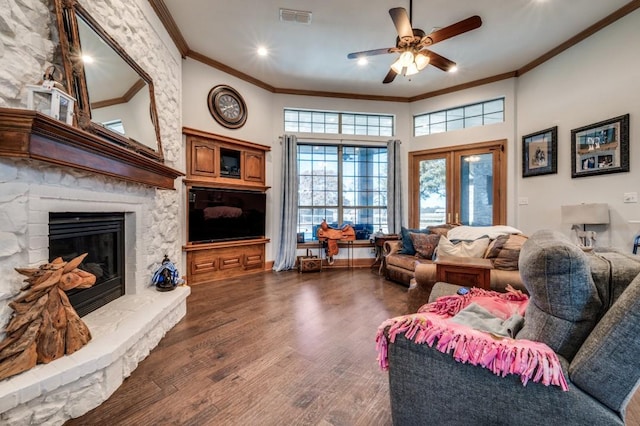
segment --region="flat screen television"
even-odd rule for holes
[[[188,208],[189,219],[188,228],[188,242],[193,243],[204,243],[261,238],[265,237],[266,209],[266,194],[262,192],[200,187],[193,187],[189,189]]]

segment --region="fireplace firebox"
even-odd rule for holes
[[[89,253],[79,268],[94,274],[96,278],[96,283],[88,289],[75,289],[67,292],[70,302],[81,317],[124,295],[124,213],[87,213],[65,212],[64,213],[49,213],[49,256],[50,260],[61,256],[66,262],[83,253]]]

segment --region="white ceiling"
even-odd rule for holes
[[[484,23],[480,28],[434,45],[431,50],[457,63],[460,71],[451,75],[431,66],[410,79],[398,76],[392,84],[383,85],[382,81],[396,55],[388,54],[372,57],[366,67],[358,66],[357,61],[346,59],[350,52],[395,46],[396,32],[388,12],[391,7],[403,7],[409,10],[409,0],[231,0],[221,1],[199,0],[163,0],[185,39],[189,49],[279,89],[288,89],[386,96],[412,97],[516,70],[551,50],[626,4],[630,0],[413,0],[413,27],[429,32],[436,27],[444,27],[474,15],[479,15]],[[309,25],[279,21],[279,8],[312,11],[312,21]],[[260,44],[270,49],[268,57],[259,57],[254,53]]]

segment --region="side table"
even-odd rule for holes
[[[384,234],[382,235],[374,236],[374,248],[376,257],[371,267],[372,268],[378,267],[378,274],[382,275],[385,267],[384,250],[384,246],[385,242],[390,241],[394,241],[399,239],[399,234]]]
[[[436,276],[438,281],[465,286],[474,286],[488,290],[490,290],[490,272],[493,267],[491,261],[487,259],[481,258],[456,257],[452,256],[439,256],[435,262],[436,266]]]

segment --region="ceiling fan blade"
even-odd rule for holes
[[[349,53],[347,56],[348,59],[358,59],[362,57],[365,57],[377,55],[391,53],[397,51],[397,48],[393,47],[391,48],[384,48],[364,51]]]
[[[395,78],[397,74],[393,69],[390,69],[388,73],[385,77],[383,81],[383,84],[387,84],[392,82]]]
[[[413,31],[409,17],[407,11],[401,7],[393,8],[388,11],[396,28],[398,34],[401,39],[407,37],[413,37]]]
[[[478,28],[482,25],[482,21],[480,17],[475,15],[471,17],[435,31],[423,37],[420,44],[424,46],[428,46],[472,30]]]
[[[446,72],[451,70],[456,67],[456,63],[432,51],[424,49],[420,52],[428,55],[430,60],[429,64],[430,64]]]

